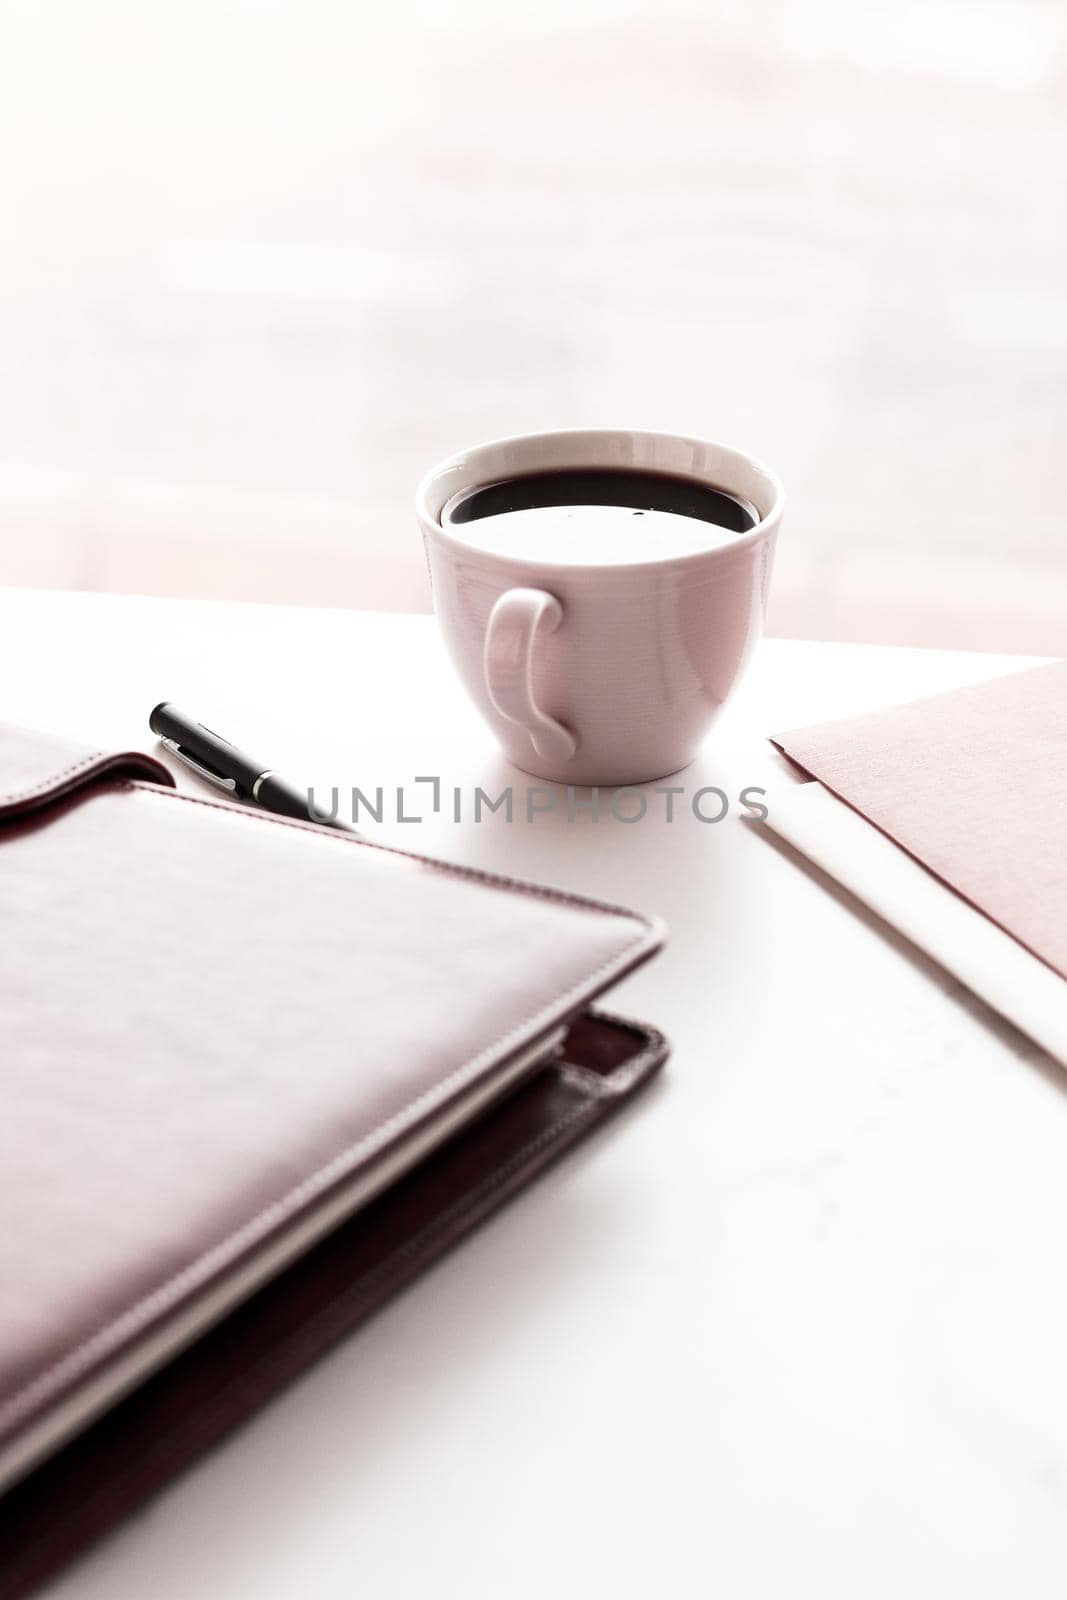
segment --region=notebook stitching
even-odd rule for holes
[[[80,771],[87,769],[104,758],[107,753],[103,751],[96,751],[90,755],[82,758],[67,769],[51,774],[42,781],[28,789],[14,789],[0,796],[0,804],[6,804],[13,801],[34,798],[47,791],[60,783],[73,777]]]
[[[267,813],[254,813],[149,785],[126,781],[120,787],[221,811],[239,819],[291,827],[321,839],[363,846],[416,861],[460,877],[512,888],[529,895],[587,910],[620,915],[639,924],[641,933],[630,944],[436,1083],[224,1237],[181,1270],[89,1336],[20,1389],[0,1407],[0,1433],[15,1426],[26,1413],[107,1354],[112,1347],[211,1276],[212,1271],[223,1269],[242,1248],[255,1242],[344,1174],[348,1166],[386,1142],[394,1132],[477,1075],[482,1066],[537,1024],[566,1009],[570,1002],[628,960],[653,932],[654,925],[638,914],[559,891],[437,860],[387,846],[323,831]]]
[[[0,806],[15,802],[30,800],[53,791],[58,798],[62,791],[62,786],[80,774],[101,765],[105,773],[116,764],[141,762],[151,765],[160,765],[155,759],[138,751],[128,752],[99,750],[81,758],[71,766],[51,775],[29,788],[17,788],[0,795]],[[118,780],[116,787],[132,787],[131,780]]]
[[[655,926],[650,919],[629,908],[500,873],[463,865],[321,825],[289,818],[263,810],[257,810],[161,787],[139,780],[124,780],[114,786],[133,790],[165,800],[201,806],[241,821],[284,827],[323,842],[354,846],[413,861],[453,875],[491,886],[506,886],[529,896],[600,913],[608,913],[641,923],[647,931]]]

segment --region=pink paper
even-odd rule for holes
[[[852,806],[1062,976],[1067,978],[1067,661],[1028,670],[896,708],[774,736],[774,742],[800,766]]]

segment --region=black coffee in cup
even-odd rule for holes
[[[698,519],[741,534],[754,527],[760,518],[751,505],[725,491],[696,480],[651,472],[591,468],[543,472],[478,487],[457,497],[446,509],[445,520],[462,524],[484,517],[552,506],[598,506],[627,508],[638,512],[656,511]]]
[[[652,472],[598,468],[580,468],[530,474],[475,487],[455,496],[445,507],[441,522],[463,528],[463,541],[500,554],[571,564],[625,564],[683,556],[725,542],[754,528],[760,520],[757,510],[743,499],[699,480]]]

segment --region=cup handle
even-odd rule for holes
[[[529,732],[537,755],[547,760],[566,761],[575,753],[579,742],[570,730],[537,707],[532,690],[533,647],[537,636],[555,632],[563,618],[563,607],[549,592],[531,588],[513,588],[500,595],[491,610],[485,640],[483,660],[484,677],[490,701],[502,716],[523,726]]]

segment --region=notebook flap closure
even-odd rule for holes
[[[173,787],[175,782],[166,768],[152,757],[141,752],[96,750],[64,737],[41,733],[12,725],[0,724],[0,822],[25,814],[69,794],[99,777],[122,779],[136,778]]]

